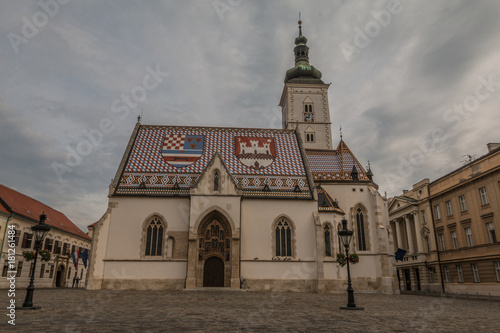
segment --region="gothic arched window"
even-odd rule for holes
[[[218,170],[217,169],[214,173],[214,185],[213,187],[214,191],[219,191],[220,174]]]
[[[146,229],[145,251],[144,254],[146,256],[162,256],[164,228],[163,224],[159,217],[154,216],[147,224]]]
[[[325,224],[324,229],[324,236],[325,256],[330,257],[332,256],[331,239],[331,233],[329,224]]]
[[[281,257],[292,257],[292,227],[291,223],[284,218],[278,220],[275,226],[275,242],[276,248],[275,255]]]
[[[337,231],[338,231],[337,233],[338,239],[339,253],[344,253],[344,247],[342,241],[338,232],[339,232],[343,229],[342,224],[343,223],[339,223],[338,226]]]
[[[364,218],[363,211],[359,207],[356,212],[356,221],[358,246],[358,250],[361,251],[365,251],[366,249],[365,231],[364,224]]]

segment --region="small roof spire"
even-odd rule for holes
[[[301,12],[299,12],[299,22],[298,20],[299,28],[299,36],[302,36],[301,25],[302,24],[301,17]]]
[[[342,130],[342,126],[340,124],[340,130],[339,128],[340,134],[340,138],[342,142],[343,139]]]

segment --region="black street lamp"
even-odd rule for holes
[[[33,304],[34,279],[38,253],[38,251],[41,247],[43,241],[45,237],[51,228],[49,225],[45,224],[46,216],[43,212],[40,216],[38,224],[31,227],[35,237],[35,241],[34,245],[35,251],[34,263],[32,273],[30,278],[30,282],[27,288],[27,293],[23,304],[21,309],[38,309],[41,307],[34,307]]]
[[[357,307],[355,303],[354,296],[354,290],[352,287],[350,274],[349,257],[349,248],[351,240],[353,235],[353,231],[347,229],[347,220],[344,218],[342,221],[342,226],[343,226],[342,230],[338,231],[338,234],[345,248],[346,254],[346,258],[348,278],[348,286],[347,290],[348,296],[348,302],[346,307],[340,307],[340,309],[349,310],[363,310],[363,307]]]

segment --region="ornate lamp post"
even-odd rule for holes
[[[38,252],[45,237],[51,228],[49,225],[45,224],[46,216],[43,212],[40,216],[38,224],[31,227],[35,237],[35,252],[34,263],[32,273],[30,278],[30,282],[27,288],[27,292],[24,303],[23,302],[22,308],[27,309],[37,309],[41,307],[33,307],[34,278],[37,260]]]
[[[353,231],[347,229],[347,220],[344,218],[342,222],[343,229],[338,232],[338,234],[345,248],[346,254],[346,258],[348,278],[348,286],[347,290],[348,296],[348,302],[346,307],[340,307],[340,309],[349,310],[363,310],[364,308],[356,306],[354,299],[354,290],[352,287],[350,274],[349,257],[349,248],[351,240],[353,235]]]

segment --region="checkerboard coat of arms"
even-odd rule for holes
[[[162,152],[163,159],[169,164],[178,168],[188,166],[196,162],[203,153],[204,143],[204,136],[200,135],[169,134],[168,134],[164,140]]]
[[[272,164],[276,157],[275,147],[273,138],[257,137],[235,137],[235,155],[241,163],[253,170],[260,170]]]

